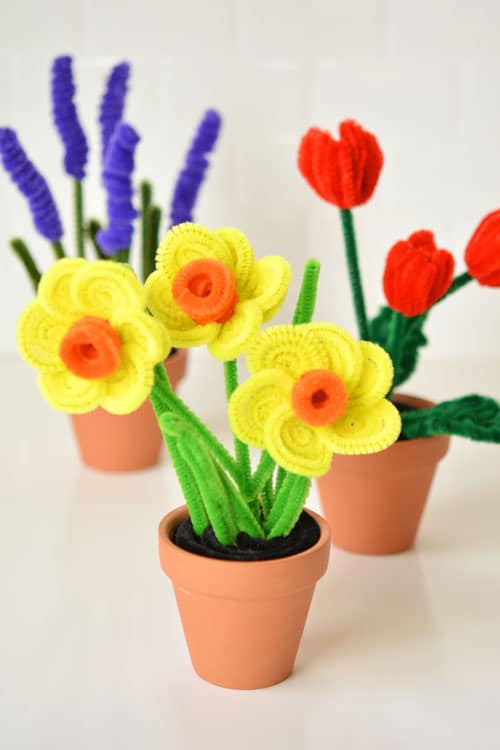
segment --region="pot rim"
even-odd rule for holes
[[[234,598],[274,598],[292,593],[312,585],[325,573],[328,563],[330,544],[330,529],[324,518],[310,509],[304,510],[315,519],[320,528],[320,537],[312,547],[295,554],[273,559],[252,561],[229,560],[207,557],[189,551],[177,546],[172,540],[173,533],[181,521],[189,516],[187,505],[183,505],[176,508],[165,515],[158,525],[158,532],[160,564],[166,575],[173,581],[174,585],[212,595]],[[239,588],[256,587],[261,589],[258,597],[249,597]],[[272,595],[265,592],[266,587],[273,589]]]

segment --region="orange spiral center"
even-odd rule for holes
[[[92,316],[84,316],[69,328],[60,345],[60,354],[61,358],[69,370],[77,376],[87,379],[99,379],[110,375],[116,371],[120,364],[120,356],[121,342],[119,336],[107,320]]]
[[[341,378],[330,370],[311,370],[304,373],[295,384],[292,391],[292,406],[299,419],[308,424],[314,426],[326,425],[338,419],[346,411],[348,400],[347,390]]]
[[[238,300],[234,277],[230,270],[222,263],[213,259],[199,259],[188,263],[179,270],[173,281],[172,292],[174,299],[179,306],[192,320],[201,325],[211,322],[225,323],[232,317]]]

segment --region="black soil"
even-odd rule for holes
[[[302,512],[298,522],[290,534],[286,537],[281,536],[270,540],[253,538],[244,532],[240,532],[234,546],[224,546],[218,542],[211,527],[207,528],[201,536],[195,535],[190,518],[183,521],[177,528],[172,541],[180,547],[192,553],[214,558],[239,561],[257,561],[281,558],[299,553],[312,547],[320,539],[320,529],[316,521],[307,512]]]

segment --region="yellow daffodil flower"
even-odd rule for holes
[[[38,371],[38,383],[43,396],[55,409],[74,414],[88,412],[100,406],[113,414],[126,414],[138,408],[148,396],[154,381],[154,365],[164,359],[170,351],[170,341],[167,331],[145,311],[145,297],[143,288],[130,267],[115,262],[102,260],[89,262],[81,258],[65,258],[55,263],[42,277],[36,299],[27,305],[20,318],[17,329],[18,348],[26,361]]]
[[[272,318],[283,302],[290,282],[291,272],[288,262],[280,256],[267,256],[256,262],[252,249],[245,235],[233,228],[223,228],[211,231],[197,224],[185,223],[173,227],[164,238],[158,250],[156,261],[157,270],[148,277],[145,286],[148,306],[154,315],[168,327],[174,346],[187,347],[207,344],[212,355],[223,361],[233,360],[247,350],[263,323]]]
[[[320,476],[328,471],[333,454],[364,454],[384,450],[396,440],[401,430],[401,421],[397,409],[384,397],[390,389],[393,376],[392,361],[382,348],[370,342],[358,342],[344,329],[328,323],[311,323],[295,326],[277,325],[259,334],[247,356],[247,363],[251,376],[235,390],[229,402],[229,417],[232,430],[240,440],[254,447],[267,450],[274,460],[287,471],[310,477]]]

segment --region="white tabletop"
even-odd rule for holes
[[[497,750],[500,746],[500,448],[455,439],[434,485],[415,551],[387,558],[357,556],[333,549],[329,571],[317,588],[292,678],[270,689],[251,692],[227,691],[202,682],[191,669],[170,584],[158,567],[155,530],[162,515],[183,501],[166,455],[159,467],[137,474],[113,476],[96,473],[79,465],[66,416],[52,413],[37,394],[32,373],[12,357],[0,361],[1,417],[2,513],[0,527],[1,590],[0,641],[0,747],[6,750],[49,748],[53,750],[151,750],[283,748],[288,750],[326,747],[341,750],[424,750]],[[498,364],[462,362],[429,363],[409,391],[439,398],[478,390],[499,397]],[[222,417],[212,401],[205,410],[211,426],[216,428]],[[196,367],[185,387],[185,393],[195,394]],[[318,508],[315,491],[308,505]]]

